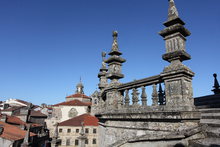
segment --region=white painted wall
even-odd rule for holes
[[[63,121],[70,119],[69,115],[68,117],[69,111],[73,108],[75,108],[78,113],[77,116],[81,115],[87,112],[87,106],[60,106],[62,114],[62,117],[60,121],[62,122]]]

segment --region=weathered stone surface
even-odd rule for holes
[[[190,69],[181,62],[190,59],[190,55],[186,51],[185,45],[186,37],[190,35],[190,33],[184,26],[185,23],[179,18],[178,13],[173,0],[169,0],[170,7],[169,8],[168,21],[163,24],[167,27],[159,33],[164,39],[166,43],[166,52],[163,56],[163,59],[171,63],[166,67],[165,67],[162,73],[158,75],[122,84],[118,80],[124,76],[121,73],[121,68],[122,64],[125,60],[120,57],[121,53],[118,51],[117,36],[116,32],[113,33],[113,40],[112,51],[108,54],[112,56],[105,61],[109,66],[109,70],[107,76],[111,81],[105,88],[100,91],[100,95],[101,103],[95,114],[99,118],[100,128],[100,146],[105,147],[120,146],[127,147],[150,146],[152,147],[161,146],[161,142],[163,147],[173,146],[179,143],[188,146],[190,140],[204,138],[203,130],[199,123],[200,119],[200,112],[195,108],[193,100],[192,78],[194,74]],[[153,85],[152,100],[154,105],[150,106],[146,106],[147,96],[145,92],[145,86]],[[141,100],[143,104],[140,105],[139,91],[142,87]],[[164,83],[164,87],[165,91],[164,92],[160,83]],[[157,84],[159,84],[159,91],[157,91]]]

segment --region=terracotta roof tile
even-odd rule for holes
[[[59,103],[52,106],[58,106],[62,105],[69,106],[89,106],[93,103],[89,102],[84,102],[77,100],[74,100],[70,101]]]
[[[2,138],[9,140],[19,140],[24,138],[26,134],[26,131],[23,130],[15,126],[11,125],[8,124],[0,121],[0,126],[1,124],[4,129],[3,132],[0,136]],[[34,136],[37,134],[31,133],[30,132],[30,136]]]
[[[66,97],[67,98],[82,98],[91,99],[91,98],[83,94],[81,94],[77,93]]]
[[[35,117],[46,117],[48,116],[44,114],[39,111],[37,111],[31,110],[30,116]]]
[[[29,102],[18,99],[15,99],[15,101],[22,103],[26,105],[30,104],[29,103]]]
[[[20,125],[26,125],[26,123],[19,118],[15,116],[10,116],[6,115],[7,119],[6,122],[11,124]],[[0,119],[2,116],[3,115],[0,115]]]
[[[98,126],[98,119],[96,117],[89,114],[85,114],[78,116],[62,122],[58,124],[60,125],[58,126],[81,126],[81,123],[84,122],[84,126]]]

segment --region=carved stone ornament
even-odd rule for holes
[[[76,117],[78,113],[76,109],[75,108],[71,108],[71,110],[69,112],[68,116],[71,118],[75,117],[75,115]]]

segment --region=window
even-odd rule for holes
[[[67,139],[66,142],[66,146],[70,146],[70,139]]]
[[[76,133],[79,133],[79,129],[76,129]]]
[[[67,132],[70,133],[71,131],[71,129],[67,129]]]
[[[79,140],[76,139],[75,142],[75,146],[78,146],[79,144]]]
[[[93,129],[93,133],[96,134],[96,129]]]
[[[62,129],[59,129],[59,133],[62,133]]]
[[[89,129],[87,127],[85,130],[85,133],[89,133]]]
[[[85,144],[89,144],[89,142],[87,138],[85,141]]]
[[[96,139],[93,139],[93,142],[91,143],[96,144]]]
[[[95,99],[94,102],[94,104],[97,104],[97,99]]]

